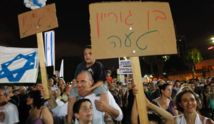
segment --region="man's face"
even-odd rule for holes
[[[26,102],[27,105],[32,105],[33,103],[33,98],[32,98],[28,96]]]
[[[76,82],[77,80],[77,84],[78,92],[80,96],[84,96],[84,92],[91,87],[93,82],[91,81],[88,74],[86,73],[80,73],[77,77]]]
[[[92,54],[92,50],[88,48],[87,47],[84,51],[84,62],[85,60],[86,64],[90,64],[94,63],[95,60]]]

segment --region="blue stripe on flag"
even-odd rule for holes
[[[52,35],[53,37],[53,32],[50,33],[50,36],[51,40],[50,38],[51,46],[51,65],[55,65],[53,63],[53,40]]]
[[[54,66],[55,64],[55,56],[54,43],[55,45],[54,41],[55,43],[54,35],[54,31],[48,31],[50,32],[45,32],[45,44],[46,42],[45,46],[46,44],[45,49],[45,53],[46,57],[45,55],[46,61],[46,66]]]
[[[37,6],[39,6],[40,9],[42,7],[42,3],[38,3],[40,2],[37,0],[32,0],[32,3]]]
[[[45,62],[47,66],[47,55],[48,57],[47,52],[47,33],[45,33],[45,55],[46,61]]]

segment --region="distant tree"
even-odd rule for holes
[[[195,71],[195,64],[203,60],[201,53],[199,50],[200,49],[194,48],[192,50],[191,48],[188,52],[187,57],[187,61],[189,62],[192,69],[193,77],[194,79]]]

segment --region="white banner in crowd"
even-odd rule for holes
[[[64,77],[64,60],[62,59],[60,68],[59,77]]]
[[[38,75],[38,64],[37,49],[29,48],[22,48],[4,47],[0,46],[0,83],[35,83]]]
[[[131,61],[129,60],[119,60],[119,69],[118,73],[121,74],[132,74]]]
[[[55,35],[54,31],[47,31],[49,32],[45,32],[44,37],[45,35],[45,52],[46,62],[46,66],[55,66]]]

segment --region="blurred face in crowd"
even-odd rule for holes
[[[81,103],[81,105],[78,113],[75,113],[75,117],[78,118],[79,122],[84,124],[92,122],[92,116],[93,118],[92,114],[93,116],[92,111],[92,104],[88,101],[84,101],[86,102]]]
[[[170,98],[172,93],[172,85],[167,85],[165,89],[161,90],[163,96]]]
[[[42,83],[37,83],[36,86],[35,90],[39,90],[41,93],[43,97],[45,93],[44,90]]]
[[[6,101],[7,103],[7,98],[4,93],[4,90],[0,89],[0,105],[5,103]]]
[[[82,71],[79,75],[78,73],[77,80],[76,78],[77,84],[78,92],[80,96],[84,96],[85,94],[82,93],[84,92],[92,86],[93,82],[92,78],[90,74],[90,72],[85,72],[87,71],[83,72]]]
[[[33,98],[32,98],[28,96],[26,102],[27,105],[32,105],[33,103]]]
[[[88,64],[93,64],[95,61],[94,56],[93,58],[92,50],[88,48],[85,49],[83,55],[84,53],[84,59],[87,65]]]
[[[49,87],[52,87],[54,83],[54,80],[51,78],[49,78],[48,81]]]
[[[210,85],[210,92],[214,93],[214,85]]]
[[[177,81],[175,84],[176,89],[177,88],[180,88],[181,84],[181,82]]]
[[[65,81],[63,79],[59,79],[59,80],[58,84],[60,89],[63,90],[65,89]]]
[[[181,101],[180,105],[183,109],[185,113],[186,112],[191,113],[196,112],[197,104],[196,98],[195,97],[192,93],[188,92],[184,93],[181,97]]]
[[[189,86],[194,92],[195,89],[195,84],[194,83],[190,83]]]
[[[37,83],[36,86],[36,90],[38,90],[42,91],[43,89],[43,85],[41,83]]]
[[[9,86],[8,88],[7,86],[7,98],[9,101],[11,97],[14,96],[13,92],[13,88]]]
[[[204,92],[208,94],[210,94],[212,91],[211,92],[211,88],[212,87],[208,86],[206,87]]]

